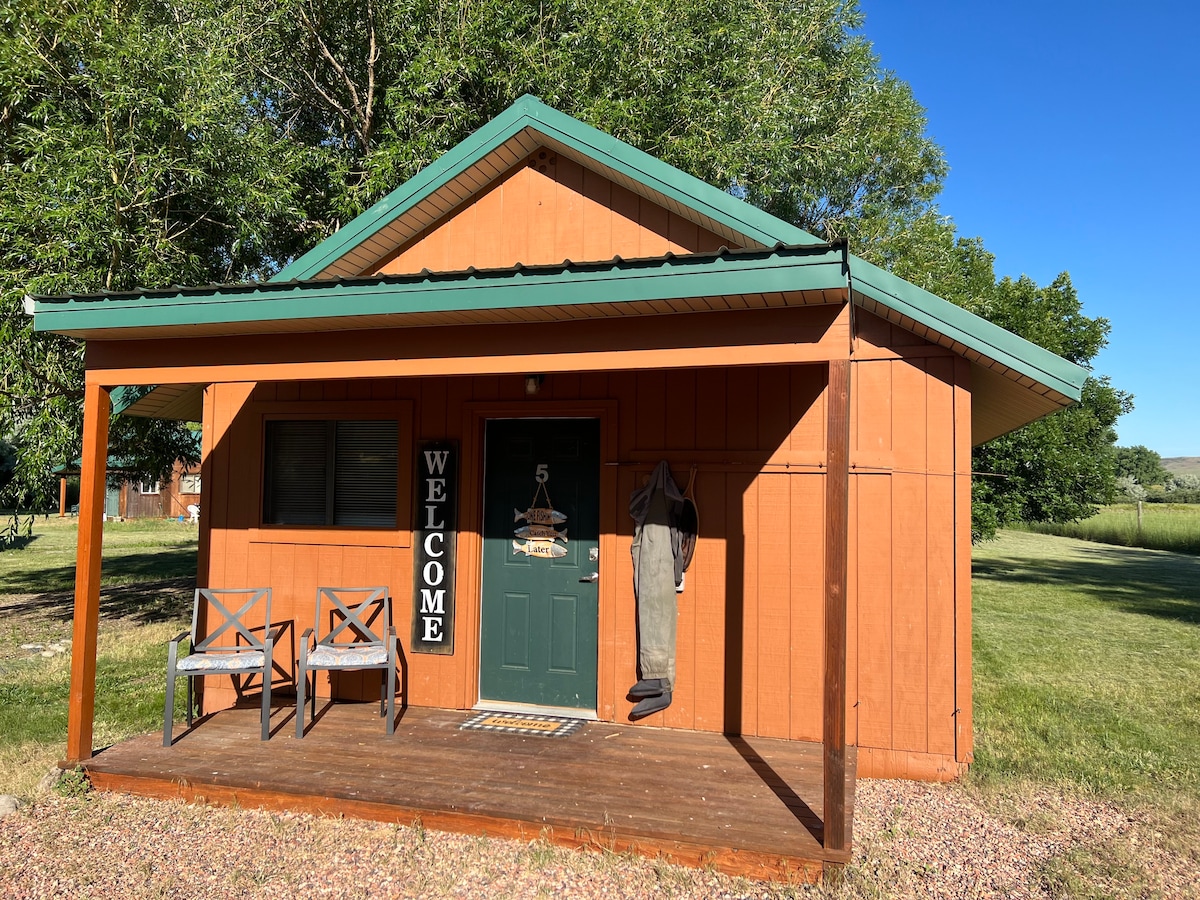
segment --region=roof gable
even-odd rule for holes
[[[700,226],[696,221],[670,210],[554,150],[539,148],[447,215],[427,227],[388,256],[370,265],[364,274],[395,275],[466,270],[510,268],[518,264],[526,266],[561,265],[566,259],[576,263],[611,262],[614,258],[639,259],[712,252],[724,247],[738,248],[730,238]]]
[[[370,267],[543,148],[556,152],[632,192],[723,237],[729,246],[760,247],[822,243],[819,239],[617,139],[541,103],[537,98],[527,95],[321,243],[282,270],[271,281],[306,280],[321,277],[353,277],[367,272]]]

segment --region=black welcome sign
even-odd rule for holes
[[[421,442],[418,448],[416,515],[414,531],[414,599],[411,650],[417,652],[451,655],[453,651],[455,593],[454,586],[456,535],[458,448],[454,441]]]

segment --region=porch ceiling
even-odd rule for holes
[[[112,397],[114,412],[143,417],[201,423],[203,416],[203,401],[205,384],[162,384],[140,397],[129,395],[124,391],[114,391]]]

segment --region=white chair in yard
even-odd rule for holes
[[[250,676],[261,675],[261,740],[268,740],[271,703],[271,679],[274,643],[278,638],[280,629],[271,627],[271,588],[216,589],[197,588],[195,594],[191,629],[177,636],[169,643],[163,740],[163,747],[171,747],[174,711],[175,681],[180,676],[187,678],[187,724],[192,726],[194,709],[192,679],[199,676],[230,675],[240,693]],[[201,640],[196,640],[202,607],[207,609],[207,635]],[[255,608],[262,604],[261,625],[251,626],[248,622],[259,620]],[[189,641],[187,651],[180,659],[179,646],[185,639]]]
[[[186,510],[189,515],[189,524],[199,524],[200,508],[197,504],[189,504],[186,508]]]

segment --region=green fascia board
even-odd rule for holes
[[[1083,385],[1090,372],[1085,368],[1071,362],[903,279],[855,256],[850,256],[850,264],[853,288],[882,304],[1046,386],[1075,401],[1080,399]]]
[[[31,298],[35,330],[76,333],[89,330],[374,316],[633,302],[709,296],[843,289],[847,286],[844,247],[822,245],[745,253],[679,257],[597,266],[533,267],[439,275],[396,276],[365,279],[236,285],[198,290],[182,289],[114,295]]]
[[[608,167],[767,246],[821,244],[820,239],[690,175],[610,135],[543,104],[536,96],[524,95],[503,112],[325,240],[280,271],[270,281],[280,282],[309,280],[415,206],[527,127],[559,142]]]

